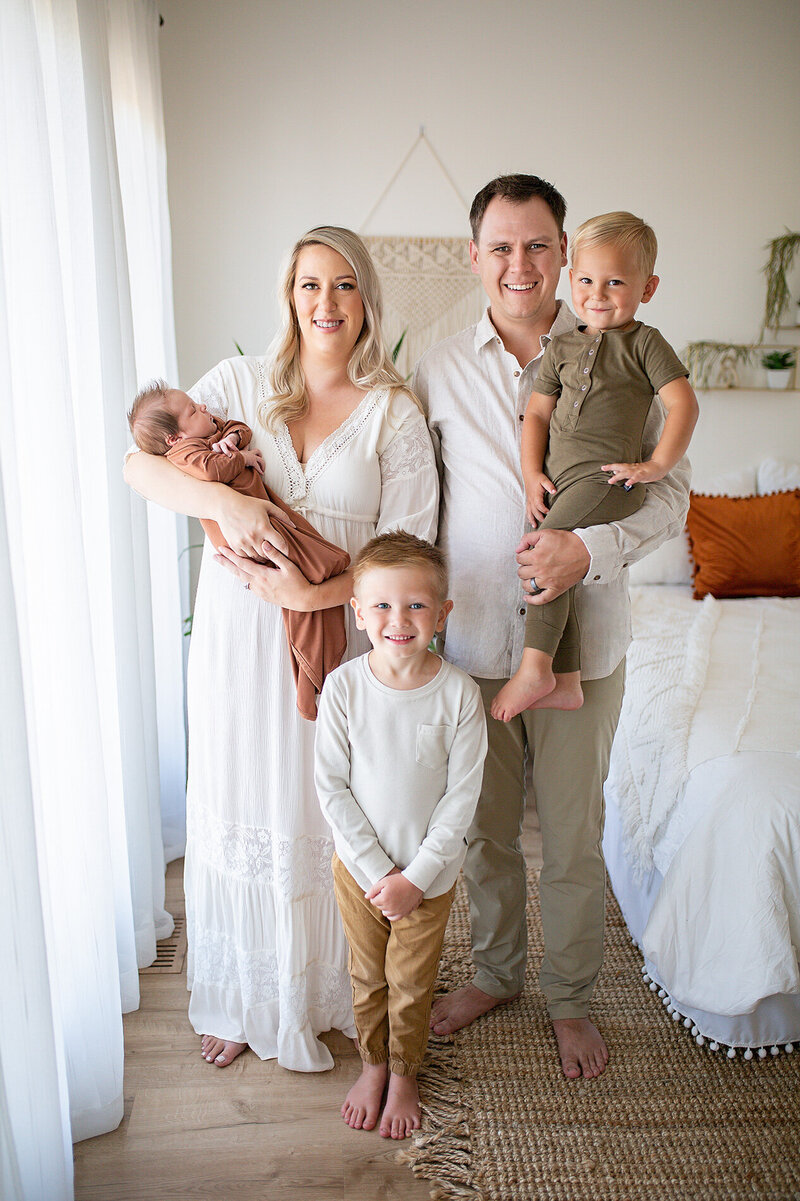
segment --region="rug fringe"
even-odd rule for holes
[[[462,1099],[455,1046],[451,1040],[432,1038],[429,1044],[429,1057],[421,1074],[422,1108],[427,1128],[414,1135],[412,1147],[398,1153],[398,1160],[409,1165],[415,1176],[433,1184],[430,1195],[433,1201],[484,1201],[484,1193],[473,1184],[472,1157],[468,1107]]]

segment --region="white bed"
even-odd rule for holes
[[[800,1047],[800,597],[694,601],[689,583],[686,542],[677,540],[641,563],[631,575],[641,583],[631,588],[634,641],[628,655],[626,695],[606,787],[607,814],[604,847],[610,879],[633,939],[643,952],[643,980],[663,1002],[666,1018],[687,1029],[699,1044],[751,1058]],[[706,433],[696,450],[695,490],[739,495],[798,487],[800,469],[774,460],[761,461],[770,412],[746,414],[736,433],[738,460],[753,464],[733,472],[720,460],[712,415],[723,422],[727,395],[700,398]],[[793,410],[782,452],[800,462],[800,420]],[[789,402],[796,411],[796,395],[763,399],[785,420]]]

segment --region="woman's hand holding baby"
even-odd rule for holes
[[[390,921],[395,921],[407,916],[419,907],[424,897],[424,892],[410,881],[395,867],[392,871],[378,881],[365,893],[365,897],[382,912],[385,918]]]

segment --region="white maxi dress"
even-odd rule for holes
[[[189,759],[185,880],[189,945],[190,1020],[198,1033],[246,1043],[262,1058],[276,1058],[283,1067],[303,1072],[332,1068],[333,1059],[317,1034],[335,1028],[354,1034],[346,945],[333,894],[330,864],[333,843],[315,794],[313,760],[315,724],[300,718],[280,607],[263,601],[214,560],[206,542],[196,600],[188,674]],[[400,527],[427,539],[436,538],[438,486],[433,449],[423,415],[408,395],[379,388],[366,394],[354,413],[301,466],[285,424],[273,436],[258,419],[259,405],[270,400],[265,359],[240,356],[217,365],[190,392],[220,417],[245,421],[253,431],[252,447],[264,453],[266,484],[306,517],[328,539],[354,554],[375,534]],[[369,649],[347,608],[348,658]]]

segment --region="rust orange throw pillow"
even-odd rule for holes
[[[800,596],[800,489],[767,495],[736,498],[692,494],[687,522],[692,556],[695,563],[694,597],[699,600],[710,594],[716,597],[781,596]]]

